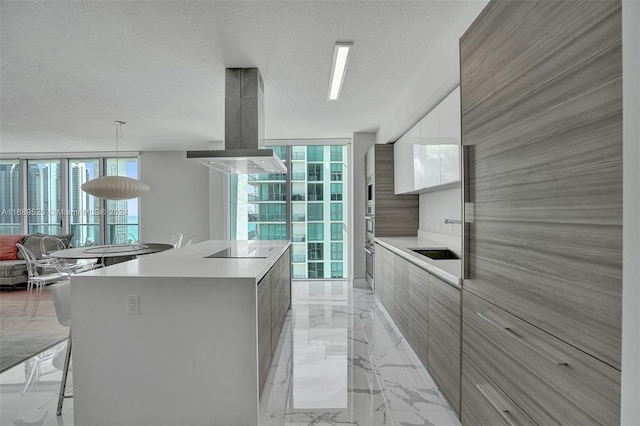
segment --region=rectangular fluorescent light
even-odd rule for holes
[[[328,100],[336,100],[339,98],[344,80],[348,63],[350,50],[353,44],[350,42],[337,42],[334,47],[334,51],[330,86]]]

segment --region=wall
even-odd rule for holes
[[[426,193],[419,195],[420,211],[418,236],[438,241],[459,247],[461,246],[461,238],[462,226],[459,224],[445,224],[444,219],[461,219],[461,187]]]
[[[374,145],[376,137],[375,133],[358,132],[353,134],[351,175],[353,179],[352,194],[352,204],[351,208],[352,220],[351,219],[353,236],[351,240],[353,243],[353,257],[352,261],[353,269],[353,280],[354,286],[359,287],[367,286],[365,279],[365,258],[364,254],[365,232],[365,220],[364,222],[366,198],[365,197],[366,185],[365,178],[365,156],[368,150]]]
[[[151,191],[141,198],[141,241],[152,242],[159,242],[168,241],[173,234],[179,232],[183,233],[185,241],[192,236],[196,236],[196,242],[209,239],[209,175],[208,168],[194,161],[187,160],[185,151],[148,151],[140,153],[140,179],[151,186]]]
[[[640,425],[640,350],[640,309],[640,242],[640,194],[638,190],[640,179],[640,126],[638,118],[640,114],[640,85],[637,77],[640,73],[640,9],[640,2],[630,0],[622,2],[623,30],[623,167],[624,177],[623,198],[624,202],[623,209],[623,319],[621,425]]]
[[[430,57],[439,59],[429,63],[427,68],[415,71],[418,77],[414,83],[410,85],[407,92],[399,95],[397,103],[389,108],[391,112],[385,119],[378,129],[376,139],[377,143],[385,143],[395,141],[436,105],[459,84],[459,39],[487,4],[489,0],[475,0],[470,2],[455,24],[449,27],[435,43],[439,46]],[[415,92],[421,93],[421,97],[414,97]]]

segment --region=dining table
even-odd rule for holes
[[[116,244],[69,248],[69,249],[55,251],[50,253],[49,256],[54,258],[63,259],[79,260],[84,259],[98,259],[98,262],[106,266],[134,259],[141,255],[145,255],[159,252],[174,248],[173,244],[163,243],[136,243],[134,244]]]

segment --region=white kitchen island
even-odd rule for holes
[[[74,421],[75,425],[151,425],[258,425],[259,396],[290,301],[290,253],[288,241],[207,241],[186,247],[155,254],[71,277],[73,340],[72,359],[73,365]],[[229,255],[264,256],[239,258],[205,257],[226,250]],[[130,296],[137,296],[139,312],[129,305]]]

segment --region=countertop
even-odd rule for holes
[[[83,273],[81,277],[170,277],[203,278],[255,279],[259,281],[275,263],[290,245],[290,241],[238,241],[210,240],[177,249],[168,250],[158,253],[142,256],[136,259]],[[270,247],[274,249],[264,258],[207,258],[205,257],[228,248],[246,252],[258,248]]]
[[[374,241],[412,263],[443,280],[457,287],[461,287],[461,281],[462,267],[460,259],[454,260],[433,260],[412,251],[409,249],[447,248],[460,255],[460,249],[440,242],[414,237],[376,237]]]

